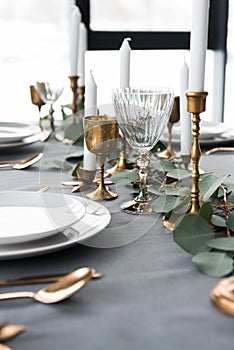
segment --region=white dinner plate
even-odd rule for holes
[[[70,196],[52,193],[26,192],[24,191],[10,191],[8,192],[0,192],[0,244],[7,244],[27,242],[51,236],[64,229],[75,222],[80,220],[85,213],[85,208],[83,204],[75,198]]]
[[[31,125],[23,123],[7,122],[0,122],[0,143],[8,143],[17,142],[34,135],[39,133],[41,131],[40,130],[39,126],[35,125]]]
[[[23,258],[42,255],[61,250],[72,246],[78,243],[83,243],[103,230],[110,222],[111,216],[108,210],[102,204],[83,198],[70,196],[85,206],[85,215],[77,222],[65,229],[63,233],[59,233],[46,238],[34,241],[16,244],[0,245],[0,260],[6,260]]]
[[[14,142],[0,142],[0,150],[5,149],[17,148],[20,147],[30,145],[41,140],[42,134],[41,132],[40,132],[36,134],[25,138],[21,140]]]
[[[219,123],[209,122],[202,120],[200,126],[200,134],[199,138],[200,144],[205,146],[208,145],[220,145],[232,142],[234,139],[234,130],[230,130],[230,127],[228,127],[223,123]],[[173,125],[172,132],[172,143],[175,144],[180,144],[180,135],[181,131],[180,127],[180,123]],[[167,129],[163,134],[160,139],[160,141],[167,143],[168,141]]]

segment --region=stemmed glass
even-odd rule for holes
[[[104,179],[104,164],[106,156],[108,155],[116,148],[118,140],[119,134],[119,127],[116,118],[111,116],[107,116],[88,116],[83,119],[85,140],[88,150],[98,156],[100,176],[100,182],[98,188],[93,192],[86,194],[87,198],[94,200],[111,200],[117,198],[117,193],[111,191],[105,186]]]
[[[136,161],[137,166],[139,169],[139,187],[140,187],[138,195],[131,201],[126,202],[121,205],[121,209],[129,213],[135,214],[146,213],[152,213],[152,206],[151,208],[152,198],[148,192],[147,175],[147,168],[150,162],[148,154],[158,141],[168,122],[172,108],[174,99],[174,95],[171,89],[158,88],[152,89],[145,89],[141,88],[137,89],[131,88],[120,88],[114,89],[112,94],[115,113],[120,127],[127,141],[132,148],[138,151],[139,155]]]
[[[50,105],[49,116],[51,129],[53,132],[55,128],[54,125],[54,119],[53,115],[54,111],[53,106],[62,93],[64,86],[63,84],[56,82],[46,82],[40,83],[42,82],[36,82],[35,86],[34,86],[39,95],[41,99],[44,103],[48,103]]]
[[[38,107],[39,115],[39,126],[41,130],[42,132],[44,128],[43,129],[41,118],[41,108],[44,104],[45,106],[45,102],[41,99],[39,94],[33,85],[30,85],[30,90],[31,100],[32,104],[36,105]]]

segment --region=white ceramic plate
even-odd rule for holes
[[[80,220],[85,215],[85,208],[83,204],[75,198],[70,196],[52,193],[24,192],[25,191],[13,191],[11,192],[0,192],[0,244],[7,244],[27,242],[51,236],[64,229],[68,226]]]
[[[15,142],[1,143],[0,141],[0,150],[3,149],[7,149],[16,148],[29,145],[39,141],[41,140],[42,134],[41,132],[40,132],[36,134],[25,138],[19,141]]]
[[[201,140],[210,139],[217,137],[229,131],[230,129],[222,123],[216,123],[204,121],[201,121],[200,126],[200,138]],[[176,123],[178,124],[173,125],[172,132],[174,140],[175,139],[180,139],[181,130],[180,123]],[[164,138],[168,136],[167,135],[165,131],[163,135]]]
[[[76,223],[67,228],[64,233],[59,233],[44,239],[28,242],[16,244],[0,245],[0,260],[7,260],[23,258],[42,255],[61,250],[72,246],[78,243],[83,242],[94,236],[106,227],[110,223],[111,216],[109,212],[104,206],[99,203],[90,201],[90,200],[82,198],[73,197],[85,206],[85,215]]]
[[[204,121],[202,121],[200,127],[200,136],[199,138],[200,144],[205,146],[208,145],[220,145],[233,142],[234,138],[234,130],[230,130],[224,123],[216,123]],[[178,123],[173,126],[172,131],[172,143],[175,144],[180,144],[180,124]],[[166,143],[168,142],[168,138],[167,131],[165,131],[161,137],[160,139],[161,141]]]
[[[39,133],[40,132],[40,128],[36,125],[32,125],[21,123],[0,122],[0,143],[6,143],[17,142],[34,135]]]

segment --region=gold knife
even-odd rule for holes
[[[17,285],[34,284],[41,283],[54,282],[65,275],[65,273],[63,274],[51,275],[33,276],[21,277],[23,278],[8,280],[0,280],[0,287],[10,286]],[[93,269],[92,270],[92,278],[99,278],[103,275],[100,273],[95,271],[97,270]]]

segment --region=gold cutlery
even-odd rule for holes
[[[1,344],[0,342],[0,350],[12,350],[12,349],[4,344]]]
[[[65,276],[65,274],[56,274],[54,275],[34,276],[29,276],[17,279],[11,280],[0,280],[0,287],[11,286],[16,285],[35,284],[41,283],[54,282],[61,278]],[[99,278],[103,275],[100,273],[95,271],[95,269],[91,268],[91,278],[94,279]]]
[[[0,341],[3,342],[8,340],[25,331],[26,329],[26,327],[21,325],[9,324],[4,324],[0,326]],[[1,346],[0,348],[1,350]]]
[[[33,156],[23,160],[19,161],[18,161],[0,162],[0,169],[11,168],[11,169],[22,170],[30,167],[40,160],[42,158],[43,154],[44,153],[40,153]]]
[[[202,153],[202,155],[209,155],[213,153],[220,152],[234,152],[234,147],[215,147],[217,148],[213,148]]]
[[[92,277],[92,272],[91,268],[83,267],[68,274],[64,276],[59,279],[54,283],[50,284],[48,287],[41,289],[36,292],[28,291],[15,292],[9,293],[4,293],[0,294],[0,301],[6,300],[26,298],[30,298],[41,303],[48,304],[56,303],[71,297],[78,292],[89,282]]]

